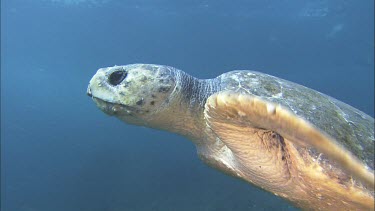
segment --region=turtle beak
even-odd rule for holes
[[[89,97],[93,97],[92,96],[90,85],[89,85],[87,89],[87,94]]]

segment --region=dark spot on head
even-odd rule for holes
[[[151,101],[150,104],[153,105],[155,104],[155,101]]]
[[[169,79],[160,79],[159,82],[165,84],[169,84],[170,80],[169,82]]]
[[[285,160],[285,156],[282,156],[282,160]]]
[[[142,82],[146,82],[147,81],[147,77],[145,76],[144,76],[139,80]]]
[[[168,76],[168,74],[164,72],[160,73],[161,78],[162,77],[164,77]]]
[[[159,87],[158,91],[160,92],[167,93],[170,89],[172,87],[168,86],[163,86]]]
[[[135,103],[140,106],[144,104],[144,99],[142,99],[138,101]]]
[[[261,168],[261,166],[258,167]]]
[[[132,83],[130,82],[125,82],[123,85],[123,87],[128,88],[126,87],[130,87],[128,86]]]

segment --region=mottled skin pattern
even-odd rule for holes
[[[340,199],[329,197],[333,190],[319,192],[319,188],[315,189],[315,183],[303,185],[297,182],[288,183],[288,178],[298,174],[298,166],[292,165],[292,159],[298,159],[305,165],[316,164],[322,168],[325,175],[343,185],[342,191],[348,190],[354,187],[373,198],[373,192],[362,188],[361,184],[355,181],[337,166],[335,161],[330,160],[313,148],[297,146],[275,133],[264,128],[249,128],[246,132],[252,131],[253,138],[261,141],[260,145],[254,144],[254,152],[255,158],[269,153],[272,159],[276,159],[273,174],[279,174],[280,181],[269,182],[267,175],[271,172],[264,169],[248,170],[255,166],[249,166],[239,165],[238,158],[207,125],[204,115],[206,100],[213,94],[223,90],[230,90],[260,97],[268,101],[280,104],[289,109],[299,116],[307,120],[331,136],[348,149],[364,163],[370,170],[374,170],[374,119],[358,110],[337,100],[313,90],[291,82],[258,72],[241,70],[228,72],[213,79],[199,80],[175,68],[161,65],[136,64],[99,69],[95,76],[91,79],[88,89],[88,94],[92,96],[99,108],[109,115],[113,115],[128,123],[166,130],[180,134],[192,140],[197,147],[198,155],[205,163],[230,175],[241,178],[291,201],[297,206],[307,209],[323,209],[327,207],[313,207],[327,195],[325,203],[330,205]],[[125,71],[128,75],[120,84],[114,86],[108,83],[108,78],[114,71]],[[295,198],[292,196],[300,193],[293,190],[307,188],[307,195]]]

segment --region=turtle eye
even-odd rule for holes
[[[114,86],[118,85],[119,84],[126,78],[127,74],[127,72],[123,71],[116,71],[112,73],[111,74],[109,77],[109,83]]]

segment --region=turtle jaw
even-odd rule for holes
[[[113,116],[125,122],[126,123],[136,125],[145,125],[145,123],[143,119],[142,118],[142,111],[136,108],[130,106],[124,105],[118,103],[114,103],[106,101],[94,96],[90,96],[93,100],[99,109],[109,116]],[[89,92],[88,95],[90,95]]]
[[[126,114],[131,115],[133,109],[130,107],[116,103],[109,102],[93,96],[91,95],[92,98],[98,108],[108,115],[113,116],[120,114]],[[89,93],[88,94],[90,97]]]

